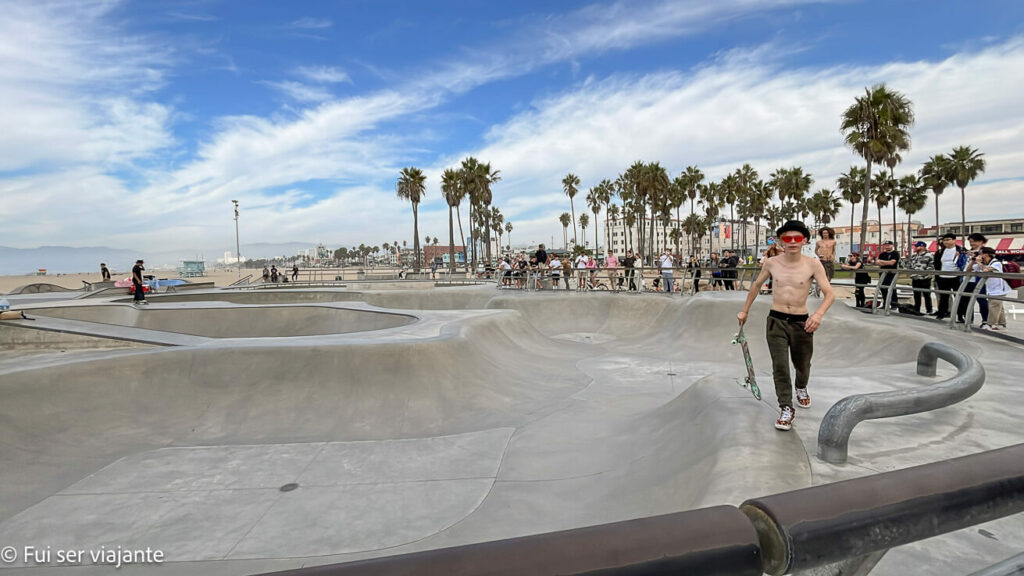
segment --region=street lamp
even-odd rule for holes
[[[241,261],[239,237],[239,230],[238,226],[239,216],[239,204],[237,200],[232,200],[234,207],[234,218],[236,230],[236,262],[238,270],[238,276],[240,279],[241,273]]]

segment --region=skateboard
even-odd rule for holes
[[[741,326],[739,331],[732,340],[732,344],[740,344],[743,354],[747,371],[747,375],[740,384],[745,388],[750,390],[755,399],[760,400],[762,395],[756,382],[752,361],[746,337]]]

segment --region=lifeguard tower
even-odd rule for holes
[[[185,260],[181,262],[181,264],[177,270],[179,277],[184,278],[205,277],[205,261],[200,260],[192,261]]]

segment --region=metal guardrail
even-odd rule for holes
[[[251,273],[247,275],[229,284],[229,287],[244,285],[249,284],[253,276]]]
[[[748,500],[738,507],[720,506],[583,528],[346,563],[303,568],[271,573],[277,576],[398,576],[443,574],[447,576],[547,576],[566,574],[597,576],[760,575],[763,571],[773,575],[812,569],[848,559],[878,557],[888,549],[1024,511],[1024,444],[936,463]]]
[[[847,459],[849,438],[855,426],[864,420],[884,418],[913,414],[945,407],[970,397],[982,387],[985,379],[985,371],[980,362],[948,345],[936,342],[928,342],[918,352],[917,374],[924,376],[935,376],[939,357],[957,367],[958,373],[953,377],[942,382],[908,390],[854,395],[841,399],[828,410],[819,427],[818,442],[818,457],[829,463],[844,463]]]

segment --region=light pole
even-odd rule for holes
[[[234,207],[234,218],[236,230],[236,262],[238,270],[238,276],[240,279],[241,273],[241,261],[239,237],[239,230],[238,226],[239,216],[238,200],[232,200]]]

